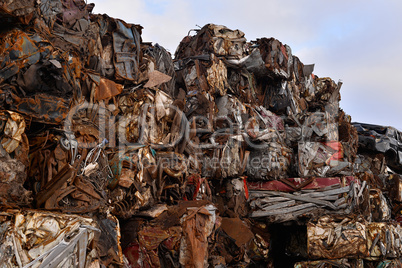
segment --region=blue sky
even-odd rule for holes
[[[130,23],[140,24],[144,27],[142,37],[144,41],[158,43],[166,48],[173,54],[181,40],[190,30],[209,23],[220,24],[232,29],[239,29],[245,33],[248,40],[254,40],[261,37],[274,37],[290,46],[294,55],[298,56],[304,64],[315,63],[315,74],[321,77],[331,77],[334,81],[343,80],[341,107],[356,121],[385,125],[390,125],[402,130],[402,88],[400,80],[402,69],[402,37],[401,33],[402,27],[402,1],[396,0],[377,1],[371,0],[340,0],[336,1],[328,0],[323,1],[303,0],[256,0],[252,1],[226,0],[217,1],[165,0],[95,0],[90,2],[95,3],[94,13],[105,13],[112,17],[120,18]]]

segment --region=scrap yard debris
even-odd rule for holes
[[[182,39],[173,58],[161,45],[144,42],[141,37],[142,26],[106,16],[93,13],[94,5],[81,0],[0,0],[0,208],[0,267],[333,267],[402,267],[402,176],[402,133],[393,128],[353,122],[339,107],[341,82],[314,75],[314,64],[304,65],[288,46],[273,38],[262,38],[247,42],[244,32],[209,23]]]

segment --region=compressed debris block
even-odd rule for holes
[[[91,218],[43,211],[7,211],[1,213],[2,239],[0,252],[2,263],[10,267],[35,267],[39,265],[44,266],[52,264],[62,267],[88,267],[91,263],[96,262],[96,252],[92,245],[95,237],[100,231],[97,226],[96,222]]]
[[[393,223],[377,222],[372,222],[367,225],[367,237],[368,239],[367,244],[369,251],[369,257],[366,259],[372,260],[376,260],[386,258],[397,258],[401,256],[402,252],[402,246],[400,242],[402,231],[400,224]]]
[[[378,222],[389,221],[391,217],[391,208],[388,203],[381,190],[372,188],[370,190],[370,200],[371,212],[372,220],[376,222]]]
[[[256,48],[252,51],[258,51],[262,60],[265,64],[259,68],[260,75],[269,77],[273,79],[288,79],[290,76],[290,68],[289,63],[292,56],[289,46],[284,46],[281,42],[273,38],[262,38],[255,42]]]
[[[277,143],[273,143],[263,144],[255,150],[251,151],[247,168],[247,174],[250,179],[268,180],[279,179],[288,177],[289,167],[291,162],[292,156],[292,151],[288,148]]]
[[[175,54],[175,58],[182,58],[182,59],[195,56],[213,53],[219,56],[225,56],[229,58],[241,58],[245,52],[246,40],[242,31],[238,30],[233,30],[221,25],[207,24],[202,29],[198,30],[196,36],[188,36],[183,39],[177,49]]]
[[[369,249],[367,243],[368,239],[367,232],[367,222],[363,219],[354,220],[347,217],[338,219],[328,216],[323,216],[315,222],[309,222],[307,225],[307,234],[308,254],[311,259],[338,259],[350,257],[353,258],[364,258],[369,256]]]
[[[282,179],[281,181],[259,182],[252,182],[248,183],[248,187],[250,196],[249,201],[252,212],[249,217],[258,218],[263,217],[270,222],[280,222],[294,220],[303,217],[317,217],[324,213],[329,214],[346,215],[366,205],[369,199],[363,197],[363,192],[368,192],[364,185],[359,185],[359,181],[352,177],[346,177],[341,180],[340,178],[317,178],[303,179],[299,178],[287,179]]]
[[[343,150],[343,146],[340,142],[336,141],[329,141],[327,142],[299,142],[298,149],[298,163],[299,173],[300,177],[308,177],[313,176],[322,177],[334,175],[338,174],[342,170],[351,165],[344,157]]]

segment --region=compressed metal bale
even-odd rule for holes
[[[353,220],[349,218],[341,218],[336,221],[329,216],[323,216],[316,221],[316,223],[310,221],[307,225],[307,240],[309,257],[313,259],[336,259],[348,257],[355,258],[363,258],[369,256],[369,249],[367,245],[367,222],[363,219]]]
[[[289,170],[292,157],[292,151],[288,148],[278,143],[270,142],[272,143],[264,143],[257,149],[251,150],[249,160],[246,169],[247,176],[252,180],[271,180],[283,178],[287,177]]]

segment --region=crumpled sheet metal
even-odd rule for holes
[[[25,206],[29,206],[32,201],[32,192],[23,187],[26,180],[27,176],[26,171],[26,166],[20,161],[16,159],[12,159],[8,156],[2,156],[0,159],[0,204],[7,207]]]
[[[2,213],[3,219],[11,218],[7,221],[3,220],[1,226],[4,226],[2,237],[1,254],[2,263],[9,265],[6,267],[44,267],[48,265],[54,265],[50,267],[88,267],[96,257],[92,251],[91,242],[99,231],[95,222],[89,218],[52,212],[52,213],[40,211],[11,211]]]
[[[91,88],[96,92],[93,95],[93,97],[94,101],[98,101],[112,98],[113,97],[122,93],[123,89],[123,85],[119,84],[116,83],[111,80],[98,76],[100,75],[88,73],[88,75],[95,84],[95,86]]]
[[[31,139],[31,145],[30,164],[28,172],[31,179],[30,182],[36,193],[35,199],[36,207],[43,207],[49,210],[60,210],[64,212],[75,213],[79,214],[103,210],[106,204],[109,193],[106,188],[110,182],[112,175],[109,167],[107,158],[102,148],[103,143],[99,144],[90,150],[78,148],[78,142],[72,134],[68,135],[52,130],[42,136],[36,136]]]
[[[13,94],[6,97],[6,107],[11,110],[17,111],[22,114],[24,114],[27,118],[31,118],[36,121],[51,124],[59,124],[63,122],[63,120],[67,118],[69,111],[70,103],[71,102],[63,98],[53,97],[43,94],[38,94],[30,98],[20,98]],[[0,94],[4,93],[0,89]],[[7,95],[9,94],[5,93]]]
[[[258,142],[273,142],[277,143],[284,144],[286,136],[284,125],[282,118],[261,106],[258,106],[251,110],[253,116],[248,119],[247,122],[244,122],[244,127],[248,136],[246,139],[250,143],[251,147],[255,144],[257,148],[262,146]]]
[[[160,196],[163,188],[162,181],[158,181],[158,172],[163,171],[158,169],[156,165],[155,159],[150,148],[148,147],[141,146],[141,148],[135,148],[131,151],[120,152],[114,156],[110,163],[114,177],[115,182],[108,186],[112,189],[109,196],[113,213],[121,218],[126,219],[131,217],[137,213],[141,209],[152,207]]]
[[[169,76],[156,70],[153,70],[148,74],[149,78],[148,82],[143,86],[146,88],[152,88],[162,84],[168,82],[173,78]]]
[[[346,161],[348,160],[344,158],[343,150],[344,151],[342,143],[337,141],[319,142],[312,142],[299,142],[298,149],[298,163],[299,173],[300,177],[309,177],[313,176],[322,177],[338,174],[343,170],[351,166],[350,162]]]
[[[120,223],[118,219],[114,216],[106,212],[106,215],[99,215],[96,218],[97,227],[100,231],[100,235],[98,234],[95,241],[96,248],[97,254],[99,258],[99,262],[104,266],[109,267],[114,267],[124,265],[125,261],[121,246],[121,238]]]
[[[149,226],[142,228],[138,235],[139,244],[144,255],[148,255],[143,259],[151,261],[148,263],[143,263],[143,265],[149,265],[149,267],[160,267],[161,265],[158,255],[158,249],[162,242],[164,246],[169,247],[170,245],[170,250],[177,248],[182,236],[182,228],[179,226],[175,226],[168,229],[164,230],[159,227],[154,227]]]
[[[7,153],[11,153],[15,151],[26,139],[26,135],[24,134],[26,125],[24,118],[19,114],[11,111],[7,111],[7,115],[1,111],[1,117],[5,116],[7,121],[6,122],[3,130],[2,131],[4,136],[1,140],[1,145]]]
[[[175,55],[175,59],[201,55],[207,53],[214,53],[219,56],[225,56],[229,58],[241,58],[245,52],[246,39],[244,37],[244,33],[239,30],[231,30],[226,27],[221,25],[207,24],[202,29],[198,30],[196,36],[188,36],[183,39],[177,49]],[[203,41],[207,39],[207,42]]]
[[[387,200],[380,189],[371,188],[370,191],[370,200],[371,216],[373,221],[378,222],[385,222],[390,220],[391,218],[391,209],[389,205]]]
[[[338,125],[334,117],[330,113],[326,112],[317,112],[313,113],[307,113],[308,117],[304,120],[301,132],[303,133],[301,139],[308,141],[320,141],[322,142],[334,140],[339,140]]]
[[[225,204],[229,210],[233,211],[237,215],[241,217],[245,217],[248,215],[249,211],[248,198],[249,200],[249,191],[246,179],[245,177],[240,177],[240,178],[228,180],[226,184]]]
[[[133,25],[127,24],[120,20],[116,20],[116,29],[113,33],[113,44],[115,59],[116,79],[125,79],[135,81],[139,78],[139,65],[141,54],[140,46],[141,38],[140,36],[142,27]]]
[[[388,258],[394,258],[401,257],[402,253],[402,245],[401,241],[402,235],[402,229],[400,224],[389,222],[391,223],[381,222],[372,222],[367,225],[367,243],[369,251],[369,257],[366,259],[373,260]]]
[[[388,188],[387,183],[386,185],[387,180],[380,177],[385,176],[387,177],[387,163],[384,154],[377,154],[373,155],[369,154],[357,154],[354,165],[355,174],[363,180],[368,181],[373,188],[380,188],[378,189]],[[389,191],[389,196],[392,200],[393,192],[396,189]]]
[[[338,259],[350,257],[353,258],[364,258],[369,256],[369,249],[367,243],[367,222],[362,219],[354,220],[347,217],[336,220],[329,216],[323,216],[314,223],[310,221],[307,225],[308,254],[311,259]]]
[[[220,147],[224,147],[222,148],[212,149],[208,150],[204,150],[204,154],[202,162],[202,173],[201,173],[203,177],[218,178],[227,178],[232,177],[241,176],[244,171],[245,165],[244,160],[246,159],[241,159],[241,155],[244,154],[241,147],[241,143],[235,139],[230,139]]]
[[[289,47],[284,45],[279,41],[273,38],[262,38],[257,40],[255,43],[260,53],[261,59],[265,62],[264,66],[268,72],[261,71],[263,75],[270,77],[274,79],[288,79],[290,76],[290,69],[289,62],[291,62],[292,55]],[[260,71],[265,69],[263,68],[259,68]]]
[[[164,74],[169,77],[170,77],[169,81],[159,85],[159,89],[165,92],[171,96],[176,96],[175,88],[176,82],[176,74],[174,64],[171,55],[168,51],[158,44],[156,44],[145,49],[144,50],[144,58],[147,58],[151,62],[153,62],[148,64],[149,72],[158,71]],[[143,44],[140,45],[143,46]]]
[[[81,66],[78,64],[77,59],[73,54],[64,54],[53,47],[47,39],[35,33],[31,35],[20,30],[13,30],[4,34],[4,42],[1,46],[1,53],[0,59],[2,68],[0,72],[1,81],[7,81],[13,85],[17,84],[22,92],[19,96],[24,97],[27,95],[32,95],[39,92],[60,97],[61,96],[67,99],[72,96],[74,88],[79,92],[79,84],[78,79]],[[16,81],[10,78],[18,75]]]
[[[272,143],[267,143],[257,150],[250,151],[250,155],[247,170],[247,176],[252,180],[271,180],[284,178],[288,177],[288,174],[292,157],[292,150],[278,143],[270,142]]]
[[[41,15],[43,15],[47,24],[50,29],[54,28],[55,24],[58,24],[62,27],[67,29],[72,28],[76,25],[77,21],[84,19],[88,19],[89,15],[93,8],[94,4],[87,4],[85,1],[81,0],[76,1],[72,0],[42,0],[39,4]]]
[[[195,59],[188,62],[183,70],[178,71],[178,76],[182,78],[184,84],[188,94],[192,92],[207,92],[212,95],[224,96],[229,88],[227,80],[227,71],[225,65],[219,60],[215,59],[215,61],[209,59],[208,61]]]
[[[386,180],[386,187],[388,190],[388,196],[392,201],[397,202],[402,202],[402,179],[401,175],[395,174],[390,174]]]
[[[25,0],[23,1],[19,0],[11,1],[4,1],[4,0],[0,2],[0,19],[5,21],[10,22],[9,20],[15,19],[19,22],[24,24],[28,24],[34,16],[36,11],[35,6],[35,1],[33,0]]]
[[[222,230],[235,240],[235,242],[238,247],[247,246],[251,241],[254,237],[254,235],[251,231],[247,225],[238,218],[222,218],[221,226]]]
[[[20,30],[12,30],[12,31],[4,33],[2,35],[3,42],[0,46],[0,62],[1,60],[0,81],[2,82],[17,74],[21,68],[34,64],[39,61],[40,57],[40,51],[35,43],[27,34]]]
[[[182,217],[181,221],[184,234],[182,237],[180,245],[180,254],[179,261],[181,265],[189,267],[206,267],[208,262],[208,238],[211,234],[215,226],[216,216],[216,208],[212,205],[199,208],[188,208],[187,214]]]
[[[231,122],[240,125],[238,126],[243,126],[245,123],[241,116],[247,114],[247,109],[245,105],[241,102],[235,96],[231,95],[226,95],[216,99],[217,117],[217,127],[225,127],[227,123],[227,120],[232,120]],[[219,119],[223,120],[222,121],[222,125],[219,124]]]
[[[159,89],[155,94],[148,90],[144,90],[141,101],[136,101],[129,97],[122,97],[120,100],[120,105],[124,110],[124,118],[119,120],[117,132],[119,135],[120,142],[125,144],[134,143],[147,144],[152,145],[155,149],[172,147],[176,146],[185,135],[185,117],[181,110],[174,107],[172,98],[164,92]],[[123,108],[127,104],[127,109]]]
[[[402,261],[399,259],[392,259],[390,260],[386,260],[378,262],[377,267],[378,268],[394,268],[401,267],[402,265]]]
[[[321,111],[325,111],[323,109],[332,113],[336,113],[339,108],[338,102],[340,101],[340,94],[339,92],[342,85],[342,82],[335,83],[331,78],[327,77],[322,78],[317,78],[315,90],[313,92],[309,92],[309,94],[306,98],[307,102],[311,104],[309,105],[309,109],[313,109],[320,108]]]
[[[226,95],[226,92],[229,86],[228,84],[227,73],[227,69],[224,63],[220,60],[214,60],[211,67],[207,69],[207,80],[212,92],[216,92],[218,95],[222,96]]]
[[[27,178],[26,169],[29,163],[28,162],[29,143],[25,131],[26,124],[24,119],[20,114],[10,111],[0,111],[0,118],[2,122],[0,125],[0,131],[2,138],[0,147],[0,172],[1,176],[0,185],[0,204],[1,204],[7,207],[26,206],[32,202],[32,192],[28,190],[23,186]]]
[[[73,55],[69,55],[70,59],[66,60],[64,55],[53,48],[47,40],[35,34],[28,34],[20,30],[12,30],[5,35],[1,48],[0,60],[1,64],[0,76],[0,80],[4,82],[1,92],[3,96],[3,106],[8,109],[19,112],[36,121],[47,123],[59,124],[66,118],[70,105],[70,101],[73,94],[80,95],[80,88],[78,80],[80,67],[77,62],[77,60]],[[6,89],[7,84],[11,90]]]

